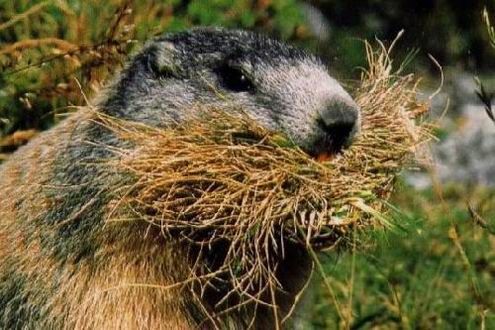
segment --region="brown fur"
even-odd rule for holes
[[[56,228],[48,226],[38,226],[36,223],[55,201],[45,197],[43,190],[52,175],[53,163],[64,150],[64,142],[69,140],[74,128],[87,114],[82,112],[73,116],[54,129],[42,135],[18,152],[2,167],[0,181],[0,195],[2,199],[0,210],[0,274],[14,273],[24,278],[29,287],[16,293],[26,297],[26,301],[20,308],[28,310],[27,319],[17,320],[15,324],[29,327],[84,329],[109,328],[187,329],[191,327],[191,321],[180,311],[187,302],[187,295],[179,295],[179,288],[169,289],[137,286],[142,283],[164,287],[181,280],[180,276],[175,277],[169,274],[182,274],[180,261],[185,259],[180,249],[162,241],[156,242],[146,239],[139,239],[140,232],[127,233],[114,230],[111,225],[97,235],[101,245],[93,259],[78,263],[51,258],[49,251],[44,252],[39,239]],[[4,302],[3,310],[0,314],[0,324],[16,312],[9,310],[9,302]]]
[[[63,182],[70,180],[65,175],[89,166],[92,172],[104,165],[95,166],[78,160],[79,154],[70,156],[76,146],[86,145],[90,150],[101,148],[85,132],[97,129],[91,119],[94,114],[90,111],[81,110],[68,118],[53,129],[42,134],[17,152],[0,169],[0,328],[105,329],[178,329],[228,327],[245,328],[255,314],[252,306],[210,319],[209,316],[221,311],[214,307],[222,292],[207,291],[201,299],[190,278],[193,261],[189,248],[181,243],[165,239],[159,232],[154,232],[144,223],[109,222],[99,223],[100,214],[94,211],[100,208],[104,214],[110,210],[109,203],[100,204],[108,190],[118,190],[118,185],[112,184],[115,179],[105,172],[95,174],[94,180],[101,180],[105,183],[99,193],[93,194],[67,215],[59,216],[61,212],[73,204],[67,200],[75,192],[96,181],[91,181],[74,186]],[[291,284],[290,273],[295,269],[297,274],[306,274],[309,266],[305,257],[294,250],[293,256],[283,269],[288,272],[279,276],[289,281],[284,284],[289,292],[277,294],[282,316],[286,315],[294,301],[294,295],[305,285],[305,276]],[[83,234],[69,231],[81,246],[88,245],[90,252],[79,246],[74,247],[64,241],[70,225],[79,223],[95,223],[93,228]],[[259,307],[254,328],[264,329],[273,324],[272,309]],[[62,169],[62,179],[58,179],[61,163],[68,167]],[[58,239],[59,245],[51,244]]]

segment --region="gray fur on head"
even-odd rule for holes
[[[309,152],[315,154],[326,151],[339,149],[350,141],[359,126],[359,116],[358,107],[337,81],[330,76],[320,60],[302,50],[258,34],[245,31],[214,28],[201,28],[174,34],[166,34],[149,42],[124,71],[107,94],[107,99],[102,102],[104,109],[111,114],[157,126],[163,126],[184,120],[193,109],[215,107],[221,109],[241,109],[268,128],[286,133],[296,143]],[[232,83],[237,84],[235,75],[242,75],[247,86],[232,89]]]

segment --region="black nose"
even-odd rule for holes
[[[351,98],[335,98],[330,101],[325,109],[320,112],[320,116],[317,120],[317,124],[320,134],[315,142],[315,154],[326,153],[336,153],[349,146],[352,142],[354,136],[359,130],[359,108]]]

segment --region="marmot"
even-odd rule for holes
[[[116,156],[103,146],[118,146],[123,142],[91,120],[94,112],[78,111],[18,150],[0,169],[0,329],[142,329],[245,328],[251,320],[249,316],[232,313],[219,315],[214,321],[207,317],[220,293],[204,294],[200,302],[187,291],[173,284],[185,279],[191,259],[182,243],[167,240],[158,234],[154,239],[144,238],[143,229],[130,224],[109,225],[104,223],[104,216],[113,193],[122,185],[121,178],[98,164]],[[164,35],[151,41],[137,54],[95,102],[100,111],[111,116],[163,127],[185,120],[195,106],[223,108],[227,102],[242,109],[269,129],[282,131],[310,155],[339,151],[350,143],[359,126],[359,108],[339,83],[329,75],[321,60],[300,49],[252,32],[214,28],[198,28],[188,31]],[[281,314],[285,315],[308,274],[309,262],[306,254],[295,251],[285,262],[280,279],[288,295],[280,304]],[[273,321],[271,312],[259,307],[253,328],[268,329]],[[150,285],[128,287],[122,284],[130,282]]]

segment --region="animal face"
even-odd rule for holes
[[[165,35],[148,44],[123,73],[113,89],[105,107],[124,117],[160,126],[182,121],[199,106],[223,109],[241,109],[268,128],[283,132],[304,150],[312,155],[337,152],[351,143],[353,137],[359,129],[359,108],[337,81],[330,76],[320,60],[302,50],[258,34],[244,31],[217,29],[195,29],[185,32]]]

